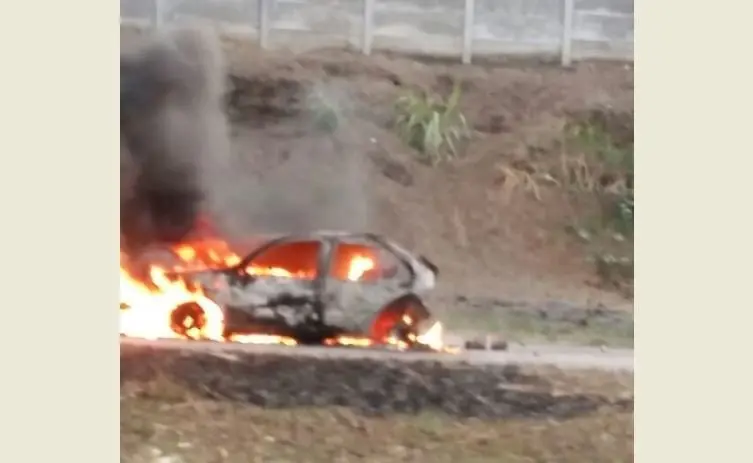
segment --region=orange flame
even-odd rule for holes
[[[187,327],[187,334],[192,338],[197,338],[223,341],[224,317],[221,307],[206,296],[202,288],[192,288],[183,280],[171,281],[167,276],[167,269],[156,266],[150,267],[149,282],[142,282],[127,271],[121,263],[120,276],[120,333],[126,336],[150,339],[186,337],[174,331],[171,324],[171,315],[178,306],[188,303],[195,303],[203,312],[203,326]],[[206,240],[199,243],[184,244],[173,248],[180,261],[173,271],[183,271],[225,267],[236,265],[241,261],[240,256],[233,252],[225,241],[218,240]],[[313,278],[316,270],[292,272],[280,267],[261,267],[252,265],[245,269],[250,275],[264,275],[285,278]],[[241,343],[295,345],[297,341],[287,337],[265,334],[232,335],[229,341]],[[347,276],[350,281],[358,281],[364,273],[376,267],[373,259],[362,255],[354,255],[351,260]]]
[[[351,281],[358,281],[366,272],[375,268],[375,264],[372,258],[361,255],[356,255],[351,259],[347,277]]]
[[[151,266],[148,281],[141,281],[125,269],[121,261],[120,280],[120,333],[125,336],[148,339],[183,338],[203,339],[253,344],[275,344],[293,346],[298,342],[293,338],[270,334],[235,334],[224,338],[224,314],[221,307],[205,295],[202,287],[194,287],[181,279],[172,280],[167,276],[168,270],[158,266]],[[172,271],[198,270],[236,265],[242,260],[223,240],[207,240],[201,242],[177,246],[173,251],[181,261]],[[186,324],[184,333],[177,333],[173,326],[175,322],[171,318],[176,308],[187,303],[196,305],[203,313],[200,325]],[[358,281],[369,271],[376,267],[375,261],[366,255],[356,254],[350,256],[347,270],[347,280]],[[315,270],[307,272],[292,272],[280,267],[266,267],[250,266],[244,270],[253,275],[266,275],[284,278],[313,278]],[[422,335],[412,337],[409,342],[416,342],[437,350],[442,348],[442,325],[436,323]],[[369,347],[375,343],[371,338],[359,336],[341,336],[324,341],[326,345]],[[390,339],[389,343],[400,349],[408,348],[408,344],[404,340]],[[406,318],[403,322],[409,325],[414,322]],[[189,315],[187,322],[194,322]]]
[[[224,321],[222,309],[215,303],[205,296],[201,289],[190,289],[184,281],[171,281],[167,278],[164,270],[158,267],[152,267],[150,273],[152,286],[138,281],[121,267],[120,274],[120,333],[127,336],[149,339],[170,338],[182,337],[171,328],[171,314],[181,304],[192,302],[197,304],[204,311],[205,323],[200,332],[191,333],[193,337],[200,337],[217,341],[222,340]]]

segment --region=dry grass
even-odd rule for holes
[[[632,312],[615,310],[611,311],[588,310],[579,306],[545,308],[539,309],[515,305],[512,301],[508,304],[480,300],[476,301],[470,299],[463,301],[438,299],[429,301],[434,314],[444,325],[447,333],[463,338],[483,338],[486,334],[509,342],[530,343],[542,343],[615,347],[634,347],[634,324]]]
[[[217,462],[387,462],[402,461],[425,462],[575,462],[594,461],[627,462],[633,460],[633,428],[632,413],[603,410],[590,415],[564,421],[523,419],[501,420],[454,419],[442,414],[428,413],[407,416],[367,417],[344,408],[306,408],[291,410],[270,410],[252,406],[200,400],[164,378],[148,384],[124,386],[121,390],[121,461],[130,462],[152,461]],[[632,396],[632,375],[599,372],[571,373],[549,368],[537,368],[532,374],[545,375],[550,386],[560,393],[579,392],[597,393],[618,397]]]

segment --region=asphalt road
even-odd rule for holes
[[[605,349],[586,347],[543,345],[510,345],[506,351],[467,350],[455,353],[409,352],[390,351],[371,349],[298,346],[292,347],[272,345],[263,345],[173,340],[160,340],[156,341],[131,338],[120,338],[121,345],[137,345],[168,349],[207,351],[219,356],[231,358],[235,352],[249,352],[317,357],[344,358],[399,359],[407,361],[424,361],[463,362],[473,365],[502,365],[506,364],[549,365],[565,369],[588,369],[634,371],[634,355],[632,349]]]

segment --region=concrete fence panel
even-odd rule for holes
[[[555,55],[561,57],[563,65],[579,59],[594,58],[633,60],[634,0],[121,0],[121,21],[158,26],[196,20],[210,23],[222,32],[254,40],[271,49],[282,47],[298,50],[328,47],[348,47],[361,50],[365,53],[382,50],[461,58],[468,63],[472,57],[503,55]]]

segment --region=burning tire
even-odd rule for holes
[[[415,344],[421,326],[431,318],[430,312],[417,296],[410,294],[401,297],[391,302],[380,311],[372,323],[370,330],[370,337],[376,344],[390,344],[392,340],[409,345]]]
[[[205,327],[207,322],[205,310],[197,303],[192,301],[178,305],[170,314],[170,323],[172,331],[180,336],[190,339],[199,339],[201,333]]]

